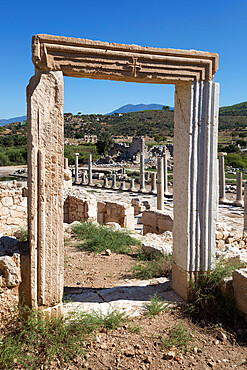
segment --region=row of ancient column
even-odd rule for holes
[[[164,196],[169,196],[168,187],[168,179],[167,158],[167,154],[164,154],[163,157],[157,157],[157,168],[158,178],[162,179],[164,192]],[[138,191],[142,193],[146,193],[145,182],[145,172],[144,155],[145,154],[141,153],[140,158],[140,187]],[[88,156],[88,178],[87,185],[91,186],[93,185],[92,176],[92,156],[90,153]],[[156,186],[156,174],[154,171],[151,175],[151,187],[150,194],[156,194],[158,186]],[[130,186],[128,190],[125,185],[125,180],[122,180],[120,190],[136,191],[134,180],[136,179],[130,179]],[[78,165],[78,161],[79,153],[75,153],[75,178],[74,183],[79,185]],[[112,184],[111,189],[117,189],[116,180],[116,174],[112,174]],[[82,174],[82,184],[86,184],[86,175],[84,171]],[[105,178],[103,187],[109,188],[108,182],[108,178]],[[163,164],[161,169],[158,164],[160,162],[164,163]],[[66,168],[68,167],[68,163],[67,162]]]

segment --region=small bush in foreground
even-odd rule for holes
[[[144,254],[140,254],[138,257],[139,261],[133,266],[132,270],[132,274],[134,278],[143,279],[149,279],[161,277],[166,277],[170,275],[171,273],[172,264],[172,260],[173,260],[171,255],[158,256],[154,255],[147,256]]]
[[[111,330],[123,325],[126,320],[125,316],[117,311],[113,311],[105,315],[98,312],[89,313],[82,313],[79,315],[71,314],[67,319],[61,316],[56,318],[47,317],[36,311],[32,311],[24,307],[25,311],[28,310],[29,315],[25,320],[21,314],[9,334],[1,338],[0,349],[0,368],[20,368],[36,369],[51,364],[53,365],[57,363],[65,369],[65,364],[70,362],[75,358],[81,357],[83,360],[85,344],[92,332],[103,327]]]
[[[166,337],[162,337],[161,340],[162,343],[166,349],[170,349],[171,347],[175,347],[175,349],[179,349],[183,352],[187,352],[191,349],[190,347],[192,340],[192,336],[188,333],[186,328],[182,322],[180,322],[170,329],[170,330]]]
[[[110,249],[112,252],[116,252],[126,254],[131,252],[131,246],[138,245],[141,243],[129,235],[127,231],[126,232],[116,231],[111,230],[106,227],[102,225],[96,225],[91,222],[85,222],[81,224],[74,226],[73,229],[74,234],[80,239],[84,242],[78,246],[80,249],[88,251],[97,253],[105,251],[106,249]]]
[[[168,305],[167,304],[167,303],[162,300],[158,297],[156,293],[155,293],[153,297],[150,298],[150,302],[147,303],[145,308],[146,308],[145,316],[154,316],[158,314],[162,311],[166,309]]]

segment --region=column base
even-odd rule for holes
[[[239,207],[244,207],[244,201],[242,200],[237,200],[233,202],[233,205]]]
[[[147,193],[147,191],[144,187],[143,189],[139,189],[138,192],[139,193]]]
[[[220,198],[219,200],[219,204],[223,204],[228,205],[233,203],[225,198]]]
[[[62,302],[54,306],[45,308],[43,309],[41,308],[43,314],[48,315],[52,317],[57,317],[63,315],[63,304]]]
[[[131,192],[137,192],[137,189],[135,188],[129,188],[128,191]]]
[[[173,262],[172,269],[172,287],[175,292],[183,299],[187,302],[191,302],[193,294],[192,289],[192,283],[197,279],[198,273],[199,272],[188,272],[184,270],[174,263]]]

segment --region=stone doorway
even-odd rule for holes
[[[189,279],[195,278],[198,272],[209,270],[213,264],[215,233],[217,182],[217,148],[219,84],[213,82],[213,77],[218,68],[218,55],[213,53],[190,50],[163,49],[110,43],[80,39],[47,35],[34,35],[32,42],[32,59],[35,66],[35,74],[31,79],[27,89],[28,155],[28,168],[29,172],[28,185],[28,218],[30,257],[29,276],[29,286],[26,296],[26,302],[32,307],[39,307],[54,313],[62,311],[63,279],[63,139],[63,76],[111,80],[142,83],[175,84],[174,155],[174,226],[173,233],[174,243],[173,252],[174,260],[172,277],[174,290],[187,301],[189,292],[188,285]]]

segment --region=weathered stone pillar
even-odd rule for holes
[[[93,185],[92,172],[92,154],[89,154],[88,157],[88,185],[91,186]]]
[[[125,180],[122,180],[121,183],[120,189],[123,191],[127,190],[125,184]]]
[[[108,182],[108,177],[104,177],[104,181],[103,186],[104,188],[108,188],[109,187]]]
[[[130,184],[129,191],[134,191],[132,192],[136,191],[135,184],[135,179],[133,178],[130,179]]]
[[[247,180],[244,184],[244,232],[247,233]]]
[[[82,174],[82,182],[80,182],[84,185],[86,185],[86,171],[83,171]]]
[[[151,188],[150,193],[153,194],[157,194],[156,181],[156,172],[153,172],[151,175]]]
[[[79,183],[78,178],[78,161],[79,153],[74,153],[75,157],[75,179],[74,183],[77,184]]]
[[[164,195],[167,196],[165,195],[170,195],[169,191],[168,190],[168,176],[167,159],[167,153],[164,153],[163,157],[164,165]]]
[[[211,82],[194,82],[177,85],[175,93],[174,153],[174,169],[173,173],[174,179],[173,200],[174,198],[173,253],[174,262],[172,276],[173,289],[187,301],[190,297],[190,288],[189,283],[190,279],[195,279],[200,271],[208,271],[213,267],[215,250],[215,226],[217,203],[217,141],[218,119],[219,89],[219,84]]]
[[[221,152],[222,153],[218,153],[219,157],[219,203],[221,204],[226,202],[225,191],[225,175],[224,160],[224,156],[228,154],[227,153]]]
[[[145,192],[145,174],[144,159],[144,155],[142,152],[140,155],[140,187],[139,191],[141,192]]]
[[[25,303],[34,308],[38,307],[54,315],[62,312],[63,280],[64,264],[63,243],[63,180],[64,172],[63,100],[63,75],[61,71],[49,72],[37,72],[31,79],[27,89],[27,119],[28,153],[28,225],[30,254],[29,275],[30,288],[25,290]]]
[[[64,169],[67,170],[68,170],[68,158],[64,158]]]
[[[244,204],[242,193],[242,172],[238,171],[240,172],[237,172],[236,183],[236,199],[234,203],[235,206],[242,207]]]
[[[116,174],[112,174],[112,189],[117,189],[116,182]]]
[[[157,160],[157,209],[163,211],[164,209],[164,164],[163,157],[158,157]]]

